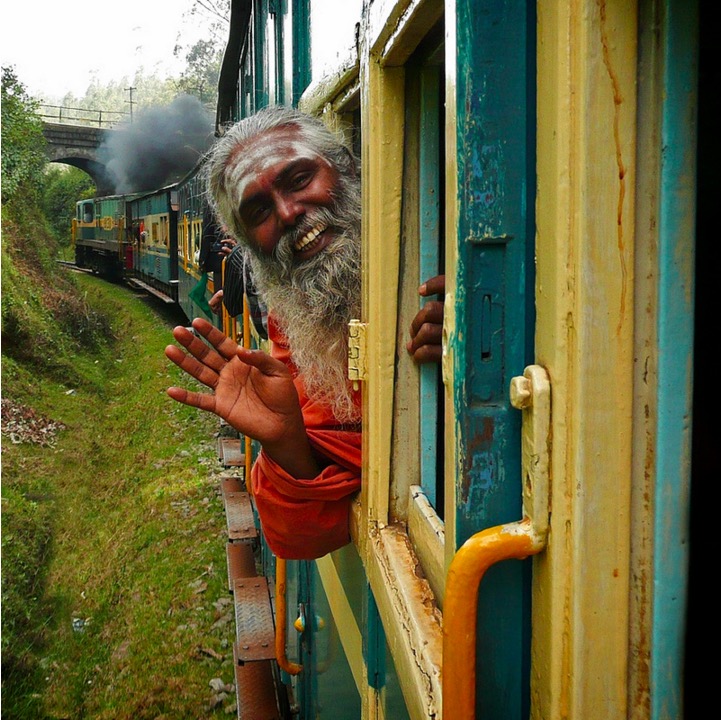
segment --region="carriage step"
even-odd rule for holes
[[[236,639],[235,650],[237,662],[241,664],[275,658],[275,635],[270,593],[267,579],[262,576],[247,578],[239,578],[234,581],[233,588],[236,629]]]
[[[223,476],[220,481],[220,485],[221,493],[225,494],[227,492],[240,492],[245,490],[245,483],[243,477],[233,476]]]
[[[229,592],[233,592],[234,583],[236,579],[253,577],[257,576],[254,553],[251,544],[247,543],[234,543],[229,541],[226,546],[228,581]]]
[[[128,284],[137,289],[143,290],[151,294],[160,299],[167,304],[171,304],[176,302],[173,298],[142,281],[136,278],[128,278]]]
[[[246,541],[255,539],[258,535],[255,523],[253,510],[249,493],[229,489],[230,484],[221,485],[225,510],[228,538],[232,541]]]
[[[234,647],[236,693],[237,701],[237,720],[281,720],[283,716],[279,712],[276,694],[276,688],[271,661],[263,661],[244,664],[240,664]]]
[[[218,437],[218,457],[224,467],[245,467],[244,441],[238,438],[222,437]]]

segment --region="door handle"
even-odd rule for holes
[[[500,561],[510,559],[524,559],[545,549],[549,522],[549,488],[551,395],[548,375],[542,366],[532,365],[525,368],[523,376],[513,378],[510,385],[511,405],[523,412],[521,437],[523,520],[486,529],[472,536],[457,551],[449,567],[446,584],[443,619],[443,717],[452,720],[470,720],[475,717],[476,622],[479,584],[488,568]]]

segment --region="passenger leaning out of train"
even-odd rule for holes
[[[347,378],[347,323],[361,315],[361,206],[358,164],[350,151],[318,120],[289,107],[273,106],[228,127],[211,150],[205,165],[209,192],[217,216],[247,248],[255,283],[269,310],[268,329],[272,353],[240,347],[210,323],[196,317],[192,326],[208,343],[185,328],[175,327],[173,337],[184,349],[169,344],[166,357],[213,391],[209,394],[173,387],[167,393],[176,401],[217,414],[239,432],[260,442],[261,450],[251,471],[251,489],[267,543],[276,556],[287,559],[314,559],[349,543],[349,507],[361,484],[361,398]],[[442,301],[432,301],[413,322],[408,350],[418,363],[440,359]],[[441,276],[421,286],[421,295],[442,294],[445,287]]]

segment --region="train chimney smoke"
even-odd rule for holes
[[[213,142],[213,117],[195,97],[184,95],[178,97],[166,106],[156,106],[135,112],[134,121],[120,124],[108,133],[108,137],[98,150],[98,158],[107,167],[107,174],[116,194],[153,190],[179,180],[194,167],[201,156]]]

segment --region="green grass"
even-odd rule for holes
[[[217,486],[221,471],[214,448],[219,419],[172,402],[164,391],[169,385],[185,383],[177,369],[164,358],[163,349],[171,340],[170,325],[152,306],[124,288],[84,274],[75,279],[84,306],[103,319],[104,340],[74,342],[59,336],[49,320],[28,360],[21,352],[6,353],[3,339],[2,394],[63,425],[52,448],[28,443],[14,444],[2,436],[3,718],[184,719],[228,716],[224,709],[235,701],[232,694],[217,708],[209,709],[212,677],[233,683],[232,645],[233,625],[226,578],[225,521]]]

